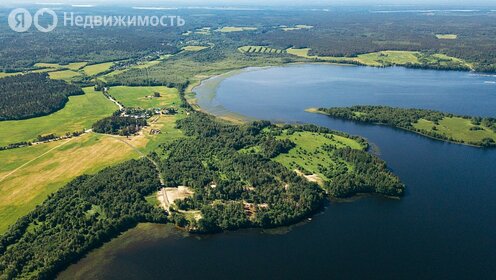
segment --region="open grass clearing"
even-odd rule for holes
[[[436,34],[436,38],[438,39],[445,40],[455,40],[459,37],[458,36],[457,34]]]
[[[295,25],[294,27],[290,27],[284,26],[280,28],[284,31],[293,31],[300,30],[311,29],[315,27],[309,25],[305,25],[299,24],[301,25]]]
[[[422,119],[417,122],[413,126],[418,129],[424,130],[428,132],[433,132],[441,134],[454,139],[458,141],[462,141],[466,143],[473,142],[481,142],[485,138],[490,138],[496,141],[496,133],[490,129],[486,127],[480,126],[480,130],[469,130],[476,126],[472,124],[470,120],[462,118],[456,117],[451,118],[445,118],[438,123],[440,124],[436,125],[430,121]],[[435,126],[436,130],[433,129]]]
[[[103,96],[102,92],[95,92],[91,86],[83,89],[86,94],[79,96],[73,96],[69,97],[69,101],[64,108],[50,115],[25,120],[5,121],[0,122],[0,146],[4,146],[13,143],[25,141],[31,141],[39,135],[44,135],[53,133],[60,136],[68,132],[79,131],[90,128],[94,122],[112,114],[116,110],[118,109],[116,105]]]
[[[129,146],[118,140],[109,136],[91,133],[76,138],[5,151],[0,151],[0,156],[5,164],[0,167],[0,206],[0,235],[20,217],[33,210],[35,206],[45,200],[48,195],[54,192],[76,177],[83,174],[94,173],[110,165],[141,156]]]
[[[52,79],[69,81],[75,77],[80,76],[81,74],[77,72],[70,70],[63,70],[59,71],[49,72],[49,77]]]
[[[89,76],[94,76],[100,74],[109,70],[114,64],[113,62],[106,62],[108,63],[103,63],[91,65],[87,66],[82,69],[85,74]]]
[[[179,105],[180,101],[177,89],[161,86],[141,87],[118,86],[110,88],[109,93],[111,95],[117,100],[127,107],[139,107],[144,109],[155,108],[162,108],[162,107]],[[159,93],[161,97],[154,97],[154,93]]]
[[[226,33],[235,32],[250,31],[254,31],[258,29],[255,27],[248,27],[230,26],[225,26],[227,27],[223,27],[216,30],[217,32]]]
[[[195,52],[203,50],[208,48],[210,47],[204,46],[196,46],[192,45],[190,46],[186,46],[181,49],[184,51],[186,51]]]
[[[277,139],[288,139],[295,143],[297,146],[285,154],[281,154],[274,159],[276,161],[282,164],[292,170],[298,170],[305,173],[305,175],[315,175],[322,180],[327,180],[328,178],[319,171],[319,166],[328,166],[336,163],[334,159],[330,157],[328,153],[322,151],[322,147],[325,145],[335,145],[337,148],[350,147],[354,149],[363,149],[359,142],[345,137],[331,134],[324,134],[309,132],[296,132],[291,135],[286,135],[278,136]],[[315,176],[313,176],[311,180],[316,180]]]

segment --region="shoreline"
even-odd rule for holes
[[[412,133],[434,140],[447,143],[467,146],[470,147],[482,149],[490,149],[493,147],[486,147],[468,143],[464,142],[453,141],[435,137],[413,130],[405,128],[393,126],[385,124],[379,123],[369,123],[340,118],[336,118],[326,113],[319,110],[318,108],[313,107],[311,108],[305,109],[305,112],[320,114],[327,116],[331,118],[343,120],[347,121],[372,125],[382,126],[409,132]]]

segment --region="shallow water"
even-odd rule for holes
[[[313,278],[340,279],[496,279],[496,243],[496,150],[488,150],[437,141],[404,131],[381,126],[363,125],[303,112],[308,107],[346,106],[360,104],[371,105],[375,104],[436,109],[454,113],[496,116],[496,85],[487,82],[496,81],[496,77],[477,75],[469,73],[387,68],[350,67],[313,64],[245,71],[225,79],[209,80],[216,82],[214,86],[207,83],[197,89],[199,103],[205,110],[221,115],[233,112],[251,117],[279,121],[312,123],[364,136],[379,149],[379,154],[408,187],[407,195],[400,200],[370,197],[344,203],[330,203],[323,213],[317,215],[309,222],[278,231],[245,230],[206,236],[187,235],[166,225],[142,225],[126,233],[71,267],[62,274],[62,278],[97,279],[192,279],[196,278],[237,279],[290,279]]]

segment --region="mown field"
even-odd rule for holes
[[[4,146],[13,143],[25,141],[31,141],[39,135],[44,135],[53,133],[61,136],[68,132],[80,131],[84,129],[90,129],[93,123],[102,118],[111,115],[114,111],[118,109],[117,106],[103,96],[102,92],[96,92],[91,88],[84,88],[85,94],[80,96],[73,96],[69,97],[69,101],[64,108],[48,116],[16,121],[4,121],[0,122],[0,146]]]
[[[162,86],[144,87],[139,87],[117,86],[118,87],[113,87],[109,90],[109,94],[113,96],[117,100],[127,107],[139,107],[144,109],[155,108],[160,108],[168,106],[179,105],[180,101],[177,89]],[[160,97],[153,97],[155,92],[160,93]]]
[[[113,62],[106,62],[108,63],[103,63],[91,65],[85,67],[81,70],[87,75],[90,76],[94,76],[102,73],[109,70],[114,64]]]
[[[49,75],[51,79],[57,79],[62,80],[69,81],[75,77],[80,76],[81,74],[75,71],[71,70],[63,70],[59,71],[49,72]]]
[[[216,31],[224,33],[236,32],[249,31],[254,31],[258,29],[259,28],[253,27],[247,27],[231,26],[227,26],[217,29]]]
[[[44,201],[49,194],[54,192],[76,177],[83,174],[94,173],[106,167],[133,158],[141,156],[134,149],[117,138],[90,133],[76,138],[37,145],[29,147],[0,151],[2,162],[0,166],[0,235],[21,216],[25,215],[37,205]]]

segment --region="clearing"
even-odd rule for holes
[[[216,30],[218,32],[226,33],[235,32],[250,31],[254,31],[258,29],[255,27],[243,27],[229,26],[225,26],[227,27],[223,27]]]
[[[245,46],[238,48],[238,50],[243,53],[256,53],[275,54],[282,54],[287,52],[284,50],[277,49],[264,46]]]
[[[5,146],[9,144],[25,141],[31,141],[39,135],[55,134],[61,136],[68,132],[81,131],[81,130],[91,128],[92,124],[98,120],[111,115],[118,107],[110,101],[100,92],[95,92],[91,86],[83,89],[85,93],[84,95],[69,97],[69,101],[64,108],[52,114],[46,116],[23,120],[7,121],[0,122],[0,146]]]
[[[85,74],[89,76],[94,76],[100,74],[109,70],[114,64],[113,62],[106,62],[108,63],[103,63],[91,65],[87,66],[82,69]]]
[[[319,182],[329,179],[320,171],[320,166],[325,166],[341,164],[347,164],[338,159],[334,158],[328,153],[323,150],[324,145],[329,145],[334,146],[337,148],[350,147],[353,149],[362,149],[364,148],[360,143],[355,140],[334,134],[328,134],[309,132],[295,132],[289,135],[285,134],[277,137],[277,139],[288,139],[295,143],[296,147],[290,150],[288,153],[277,156],[274,160],[282,164],[292,170],[297,170],[306,176],[305,177],[309,180]],[[351,169],[353,167],[347,166]]]
[[[170,88],[163,86],[141,87],[118,86],[110,88],[109,94],[126,107],[137,107],[145,109],[158,108],[162,108],[162,107],[179,105],[180,101],[178,92],[176,88]],[[159,93],[161,97],[154,97],[154,93]]]

